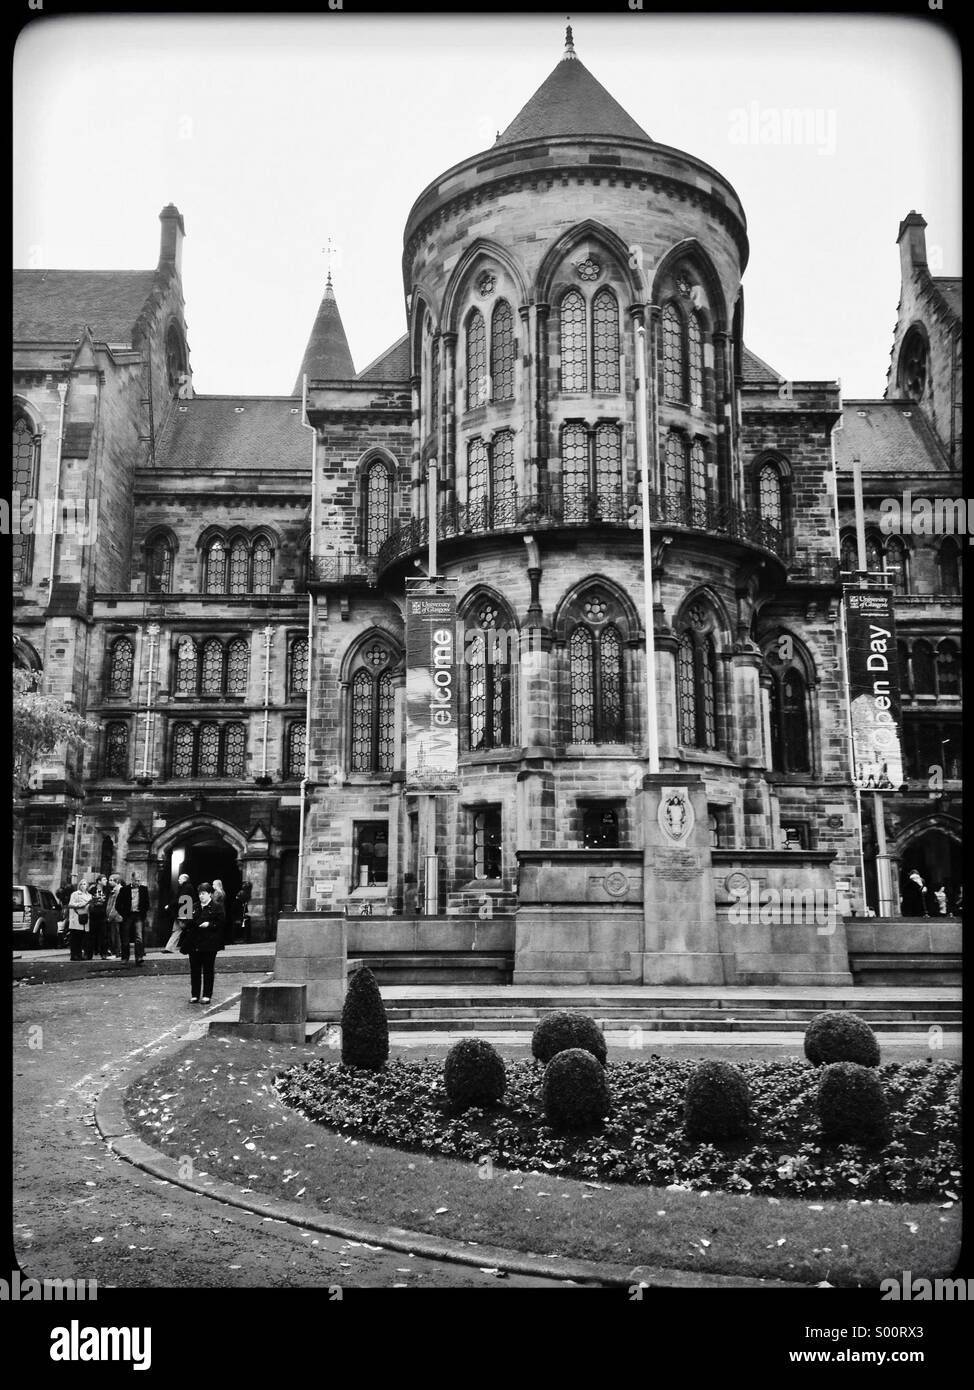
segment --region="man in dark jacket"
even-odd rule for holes
[[[205,882],[197,886],[199,906],[191,927],[188,952],[191,972],[191,1003],[208,1004],[212,997],[216,954],[224,947],[225,933],[225,910],[223,904],[214,900],[211,883]]]
[[[129,952],[127,935],[123,936],[126,923],[130,914],[131,900],[129,887],[123,883],[120,873],[112,873],[109,879],[106,918],[110,951],[124,960],[128,960]]]
[[[143,884],[138,873],[133,871],[128,889],[129,901],[129,910],[121,929],[122,959],[127,961],[129,957],[129,941],[134,942],[135,954],[135,964],[140,967],[143,963],[145,951],[144,943],[149,909],[149,896],[147,887]]]

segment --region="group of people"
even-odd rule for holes
[[[130,884],[126,884],[118,872],[65,884],[57,894],[63,910],[62,926],[67,936],[71,960],[92,960],[97,954],[101,959],[115,958],[128,962],[134,950],[135,965],[143,964],[149,908],[149,892],[137,873],[133,873]]]
[[[947,885],[943,883],[936,889],[929,887],[918,868],[909,873],[904,883],[901,898],[901,910],[905,917],[930,917],[951,915],[962,916],[962,888],[954,895],[950,893]]]

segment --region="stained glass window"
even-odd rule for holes
[[[234,723],[226,725],[224,731],[223,775],[231,777],[243,778],[245,772],[246,731],[243,724]]]
[[[304,723],[293,723],[290,727],[288,735],[287,758],[287,776],[293,780],[301,780],[305,774],[306,729]]]
[[[479,310],[473,310],[468,317],[466,331],[466,405],[469,410],[485,404],[488,398],[488,377],[486,331],[484,319]]]
[[[266,538],[261,537],[256,540],[253,549],[253,576],[252,591],[257,594],[267,594],[270,590],[272,574],[272,551],[270,543]]]
[[[509,431],[503,431],[494,437],[491,450],[491,478],[492,520],[495,525],[512,524],[515,519],[513,506],[515,489],[514,454],[514,435]]]
[[[689,393],[691,407],[699,409],[703,407],[703,363],[702,342],[699,321],[696,314],[691,311],[687,323],[687,358]]]
[[[621,435],[617,425],[603,424],[595,430],[595,444],[596,487],[601,514],[611,518],[621,517],[622,485]]]
[[[367,663],[364,668],[356,671],[351,681],[350,702],[350,769],[354,772],[389,772],[394,768],[396,760],[395,733],[395,685],[390,666],[392,655],[388,648],[377,640],[360,653],[359,661]]]
[[[237,638],[230,642],[227,654],[227,693],[233,695],[246,695],[249,673],[250,645],[246,638]]]
[[[198,734],[198,776],[218,776],[219,766],[220,728],[216,723],[208,723],[200,726]]]
[[[589,455],[588,432],[583,425],[566,425],[562,431],[561,444],[562,480],[565,520],[585,520],[588,513],[589,476]]]
[[[599,742],[621,742],[623,738],[623,650],[621,636],[614,626],[610,625],[602,631],[599,640],[599,699],[598,706]]]
[[[250,587],[249,574],[249,551],[245,541],[238,539],[232,544],[229,560],[229,593],[233,595],[242,595],[247,593]]]
[[[468,442],[467,451],[467,503],[472,515],[474,510],[485,506],[488,498],[489,484],[488,452],[486,444],[480,439],[474,439]],[[471,520],[479,524],[481,518],[472,516]]]
[[[134,647],[129,639],[123,637],[115,640],[112,644],[110,651],[109,695],[130,695],[132,684],[134,665]]]
[[[588,363],[586,305],[583,296],[577,290],[570,290],[563,297],[560,308],[561,389],[565,392],[586,391],[588,384]]]
[[[695,650],[692,635],[687,632],[680,639],[678,651],[678,683],[680,742],[685,746],[695,746],[697,741],[697,700]]]
[[[179,641],[177,652],[176,675],[176,693],[183,694],[196,694],[197,686],[198,652],[195,644],[191,639],[185,638]]]
[[[494,401],[508,401],[514,399],[514,364],[515,346],[512,310],[506,301],[499,301],[493,310],[491,330],[491,375]]]
[[[12,492],[17,494],[21,502],[34,496],[36,484],[35,476],[37,452],[37,445],[31,425],[25,416],[15,414],[13,418]],[[11,545],[14,583],[26,583],[29,577],[31,550],[31,533],[16,531],[11,528]]]
[[[291,645],[289,691],[291,695],[305,694],[307,690],[308,674],[308,638],[295,638]]]
[[[604,392],[617,392],[620,388],[620,339],[618,301],[612,290],[605,288],[596,293],[593,303],[593,332],[594,390]]]
[[[595,742],[594,644],[592,632],[582,624],[573,630],[569,643],[571,731],[571,741],[577,743]]]
[[[172,549],[165,539],[157,539],[150,547],[148,555],[147,580],[149,593],[170,593],[172,585]]]
[[[686,496],[686,448],[683,436],[676,431],[670,431],[667,436],[664,490],[673,497]]]
[[[209,594],[220,594],[226,592],[226,550],[221,540],[215,540],[208,548],[206,555],[205,574],[205,592]]]
[[[388,467],[376,458],[369,466],[366,473],[365,494],[366,517],[365,524],[366,554],[375,555],[389,535],[391,524],[392,485]]]
[[[193,727],[188,724],[177,724],[173,732],[172,749],[172,774],[174,778],[187,778],[193,776],[194,766],[194,753],[195,735]]]
[[[205,695],[217,695],[223,692],[223,645],[218,639],[209,639],[204,642],[202,650],[201,693]]]
[[[771,463],[765,463],[759,472],[759,510],[763,520],[780,529],[782,524],[782,497],[781,476],[777,467]]]
[[[105,753],[105,775],[109,777],[126,777],[128,773],[128,745],[129,733],[127,724],[122,722],[112,722],[106,726]]]
[[[376,734],[375,766],[378,771],[386,772],[392,770],[394,765],[394,688],[391,674],[387,671],[378,677],[378,714]]]
[[[371,675],[365,670],[357,672],[353,679],[351,695],[351,724],[352,728],[351,771],[356,772],[372,771],[373,755],[373,729],[374,683]]]
[[[677,308],[671,303],[663,308],[662,319],[663,392],[666,399],[679,402],[685,400],[685,376],[682,316]]]
[[[715,748],[717,743],[716,732],[716,656],[712,640],[708,639],[698,650],[700,670],[700,707],[701,725],[699,731],[699,742],[703,748]]]

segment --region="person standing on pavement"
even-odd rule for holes
[[[186,947],[189,956],[191,977],[191,1003],[208,1004],[212,997],[216,955],[223,948],[226,916],[223,904],[214,900],[212,886],[204,881],[197,888],[199,905],[193,921],[188,930],[188,940],[180,944]]]
[[[96,954],[102,959],[106,959],[107,949],[107,880],[103,875],[91,885],[91,901],[89,907],[89,959]]]
[[[192,923],[198,904],[196,892],[187,874],[180,874],[177,883],[176,893],[166,908],[167,915],[172,923],[173,930],[166,944],[162,949],[164,953],[175,954],[179,952],[180,940],[183,931]]]
[[[123,883],[121,875],[116,872],[109,876],[109,891],[106,912],[111,951],[121,959],[128,960],[128,940],[126,926],[130,910],[130,893],[128,887]]]
[[[89,919],[89,905],[92,899],[87,884],[83,879],[71,894],[68,905],[68,930],[71,961],[80,961],[85,959],[85,945],[90,926]]]
[[[123,959],[128,959],[128,943],[130,939],[134,945],[135,964],[140,967],[143,963],[145,951],[145,937],[149,907],[149,896],[147,887],[143,885],[138,872],[132,872],[129,888],[129,914],[123,930]]]

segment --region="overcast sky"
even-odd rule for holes
[[[332,276],[355,364],[360,371],[405,331],[401,233],[411,205],[427,183],[453,164],[489,146],[548,75],[563,51],[564,21],[557,16],[468,15],[354,17],[325,11],[320,17],[161,17],[41,19],[23,31],[14,63],[14,259],[17,266],[69,268],[151,268],[158,258],[159,210],[175,201],[185,218],[184,283],[194,384],[202,393],[287,394],[292,386],[323,287],[328,237],[337,245]],[[788,378],[841,379],[845,397],[882,395],[899,290],[897,224],[912,208],[924,213],[932,273],[960,274],[960,65],[953,43],[935,22],[877,18],[664,17],[625,12],[573,18],[576,54],[652,137],[710,162],[737,188],[747,214],[751,254],[745,277],[745,341]],[[796,107],[814,113],[797,138],[773,140],[775,123]]]

